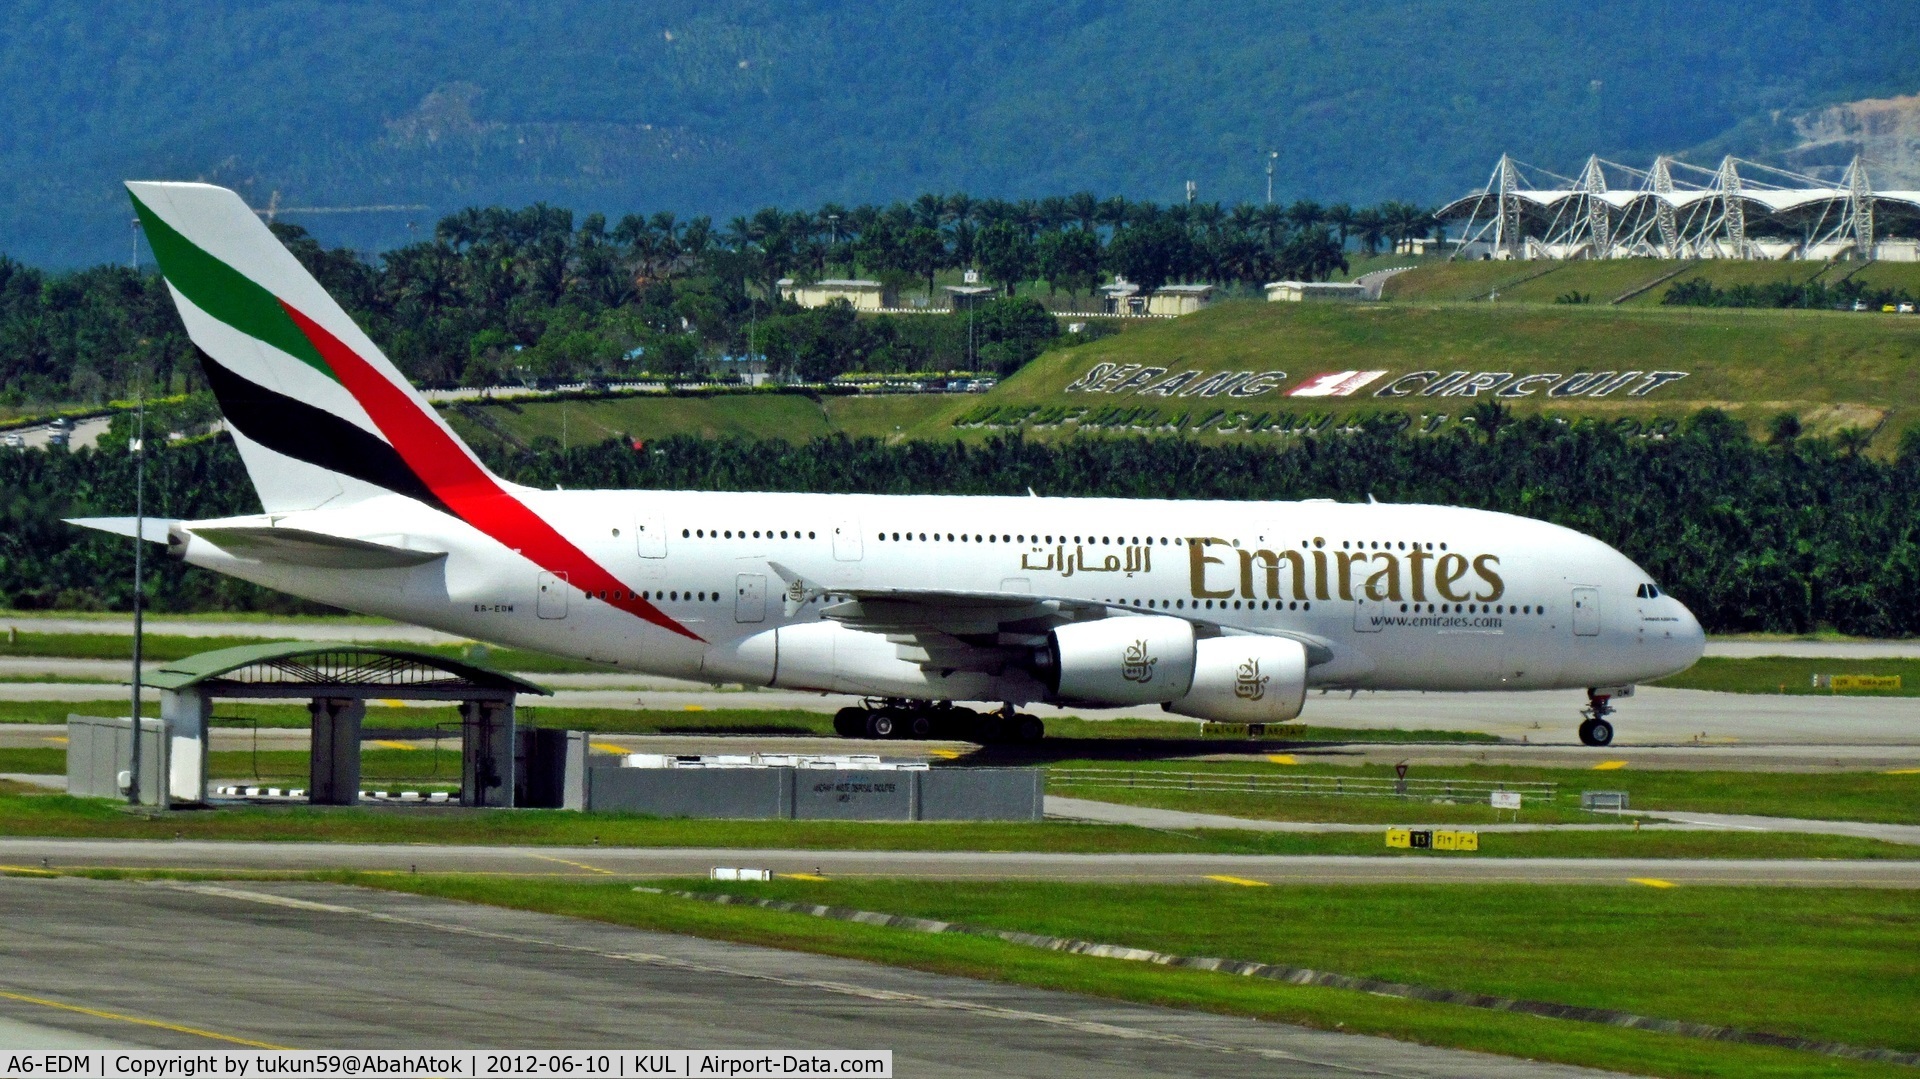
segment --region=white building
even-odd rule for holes
[[[797,283],[791,278],[782,278],[776,284],[781,297],[808,308],[824,307],[836,300],[844,300],[860,311],[877,311],[898,306],[898,299],[892,290],[878,281],[859,279],[826,279],[804,284]]]
[[[1279,281],[1266,284],[1264,288],[1268,302],[1300,302],[1306,300],[1363,301],[1371,298],[1366,287],[1355,282],[1325,282]]]

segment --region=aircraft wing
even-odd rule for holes
[[[837,597],[820,614],[856,630],[880,634],[896,645],[902,658],[918,662],[923,669],[999,671],[1015,658],[1030,656],[1035,648],[1046,647],[1048,631],[1072,622],[1143,615],[1176,616],[1193,623],[1201,638],[1250,633],[1182,613],[1150,611],[1076,598],[1014,592],[844,587],[825,589],[777,562],[769,565],[787,584],[786,603],[789,616],[816,597]],[[1310,666],[1330,661],[1335,657],[1330,642],[1313,635],[1287,632],[1268,634],[1298,640],[1306,647]]]

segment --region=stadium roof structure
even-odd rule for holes
[[[1864,164],[1856,156],[1836,183],[1727,156],[1712,170],[1660,156],[1647,171],[1590,156],[1578,177],[1562,176],[1502,155],[1483,190],[1445,205],[1434,216],[1463,230],[1455,258],[1617,258],[1628,257],[1768,259],[1799,258],[1920,258],[1920,191],[1873,191]]]

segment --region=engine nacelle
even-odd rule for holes
[[[1049,633],[1049,646],[1042,660],[1042,677],[1057,700],[1095,704],[1126,705],[1174,701],[1187,694],[1193,682],[1196,643],[1192,624],[1182,619],[1155,615],[1114,617],[1063,626]]]
[[[1163,706],[1169,712],[1219,722],[1276,723],[1290,720],[1301,714],[1306,690],[1307,653],[1302,643],[1284,638],[1246,635],[1220,637],[1197,641],[1191,692]]]

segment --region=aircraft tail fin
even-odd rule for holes
[[[133,204],[264,508],[276,512],[345,505],[393,491],[444,510],[464,490],[497,487],[484,465],[235,192],[205,183],[128,182]]]

